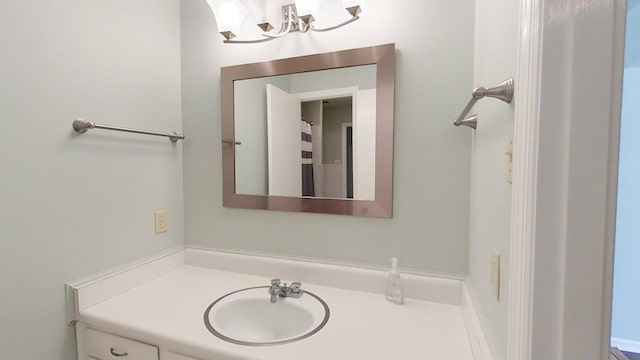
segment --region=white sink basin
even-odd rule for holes
[[[275,345],[299,340],[312,335],[321,329],[329,319],[329,309],[325,302],[315,295],[306,291],[299,298],[287,297],[278,297],[275,303],[270,302],[269,286],[264,286],[235,291],[220,298],[206,309],[204,316],[205,325],[212,333],[223,340],[242,345]]]

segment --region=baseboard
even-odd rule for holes
[[[619,349],[624,351],[636,353],[640,353],[640,342],[632,340],[618,338],[612,337],[611,340],[611,346],[619,348]]]
[[[486,334],[487,329],[483,326],[483,322],[476,307],[475,302],[470,289],[466,282],[462,282],[461,293],[461,305],[463,316],[473,355],[475,360],[501,360],[501,357],[496,356],[492,350],[491,344]]]

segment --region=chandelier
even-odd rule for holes
[[[269,41],[283,37],[292,32],[306,33],[310,31],[322,32],[339,28],[359,19],[363,0],[342,0],[342,7],[351,15],[349,19],[327,27],[317,27],[315,23],[323,0],[297,0],[293,3],[289,0],[206,0],[215,16],[219,32],[224,38],[224,43],[256,43]],[[233,39],[238,35],[243,24],[248,16],[252,17],[259,30],[260,37],[256,39]],[[273,31],[278,24],[279,30]]]

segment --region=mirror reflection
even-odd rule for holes
[[[236,193],[242,194],[375,200],[376,76],[376,64],[234,81],[235,177]]]

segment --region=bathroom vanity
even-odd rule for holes
[[[387,277],[386,271],[187,248],[177,250],[91,279],[67,284],[69,323],[76,326],[79,359],[198,360],[259,360],[272,359],[287,360],[366,359],[454,359],[458,360],[489,359],[487,346],[463,280],[403,274],[402,278],[405,292],[405,305],[396,305],[385,300],[384,293]],[[250,346],[228,342],[213,335],[205,325],[205,312],[216,299],[240,289],[270,285],[271,279],[276,277],[288,282],[300,280],[303,289],[320,297],[330,309],[330,317],[324,326],[311,336],[290,343],[262,346]],[[264,296],[269,302],[269,293],[265,287]],[[284,317],[283,322],[292,320]]]

